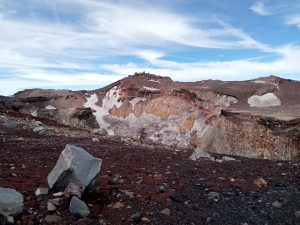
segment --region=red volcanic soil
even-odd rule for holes
[[[34,134],[30,128],[9,129],[0,124],[0,186],[13,188],[23,194],[25,199],[25,205],[23,213],[15,218],[18,224],[45,224],[44,219],[48,213],[46,207],[47,201],[53,197],[51,191],[47,196],[35,197],[35,190],[39,187],[47,187],[47,176],[54,166],[61,152],[67,144],[72,144],[82,147],[95,156],[103,159],[103,164],[95,187],[82,199],[88,204],[91,214],[86,219],[79,219],[71,215],[68,211],[68,201],[54,213],[62,218],[61,224],[194,224],[228,224],[232,225],[246,223],[250,225],[274,224],[300,224],[300,219],[295,212],[300,211],[300,175],[299,162],[284,162],[236,158],[240,161],[233,161],[220,163],[207,160],[202,160],[195,162],[188,159],[192,151],[167,148],[162,146],[145,144],[117,138],[111,138],[73,129],[63,126],[57,135],[47,136]],[[254,184],[254,180],[261,177],[268,182],[267,187],[259,188]],[[131,220],[131,215],[137,212],[141,213],[142,220],[135,222]],[[113,203],[122,202],[125,207],[118,209],[113,209]],[[114,184],[113,179],[118,176],[122,178],[124,182]],[[160,212],[166,208],[171,209],[168,217]],[[278,209],[271,204],[276,201],[282,204]],[[92,136],[99,138],[100,142],[92,142]],[[133,192],[133,196],[126,195],[125,191]],[[4,219],[0,219],[0,223],[5,224]],[[159,186],[164,186],[162,191]]]

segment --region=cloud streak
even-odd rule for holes
[[[250,8],[253,12],[259,15],[263,16],[267,16],[273,14],[268,10],[270,9],[267,9],[263,1],[258,1],[254,3]]]
[[[299,46],[286,43],[281,46],[274,46],[260,41],[248,33],[243,26],[236,26],[216,15],[208,16],[188,13],[140,1],[131,0],[125,3],[114,0],[110,1],[78,0],[71,1],[61,0],[54,0],[50,3],[42,0],[6,1],[0,0],[0,94],[10,94],[21,89],[34,87],[81,86],[103,86],[127,75],[139,71],[146,71],[162,75],[168,75],[177,80],[197,80],[213,78],[228,80],[248,78],[259,75],[296,73],[300,72],[299,63]],[[237,59],[228,59],[223,56],[221,61],[214,59],[206,59],[205,55],[211,51],[220,51],[219,55],[226,55],[226,51],[255,51],[254,57],[259,56],[255,59],[241,56]],[[263,1],[257,1],[250,9],[260,15],[270,15],[271,11],[266,8]],[[295,15],[286,18],[286,24],[299,27],[299,16]],[[258,58],[265,54],[272,54],[274,59],[270,61],[263,61]],[[189,55],[191,51],[195,55]],[[244,9],[249,12],[249,8]]]

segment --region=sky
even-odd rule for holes
[[[289,79],[300,80],[300,0],[294,0],[191,0],[36,0],[0,0],[0,95],[10,95],[21,90],[31,88],[44,88],[86,90],[99,88],[136,72],[147,72],[169,77],[177,81],[196,81],[209,79],[232,80],[245,80],[265,76],[274,75]]]

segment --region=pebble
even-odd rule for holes
[[[162,193],[166,192],[165,191],[165,188],[162,184],[159,188],[159,192]]]
[[[295,211],[294,215],[297,217],[300,217],[300,211]]]
[[[47,204],[47,211],[52,212],[56,211],[56,207],[54,203],[53,205],[53,203],[49,201]]]
[[[58,206],[62,205],[64,202],[63,203],[63,198],[56,198],[54,199],[50,199],[49,201],[55,205]]]
[[[99,142],[99,139],[97,138],[92,138],[92,142]]]
[[[112,208],[115,209],[119,209],[124,207],[125,205],[121,202],[117,202],[113,204]]]
[[[266,187],[267,187],[268,184],[267,181],[260,177],[261,178],[257,178],[259,179],[254,180],[254,184],[258,186],[259,188]]]
[[[141,220],[141,214],[139,212],[135,212],[137,213],[132,214],[130,218],[135,222],[137,222]]]
[[[60,197],[64,195],[64,192],[59,192],[51,194],[55,197]]]
[[[168,208],[166,208],[162,210],[161,213],[162,214],[166,216],[170,216],[171,214],[171,210]]]
[[[12,216],[8,216],[6,219],[8,224],[15,224],[14,219],[14,217]]]
[[[43,195],[47,195],[49,190],[48,188],[37,188],[35,192],[35,195],[38,196]]]
[[[146,223],[150,222],[150,219],[146,218],[147,217],[142,217],[141,220]]]
[[[282,207],[282,203],[281,203],[278,201],[274,201],[272,204],[273,207],[276,208],[281,208]]]

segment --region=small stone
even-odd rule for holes
[[[35,195],[38,196],[43,195],[47,195],[49,190],[48,188],[37,188],[35,192]]]
[[[59,192],[51,194],[55,197],[60,197],[64,195],[64,192]]]
[[[97,138],[92,138],[92,142],[99,142],[99,139]]]
[[[146,223],[150,222],[150,219],[146,218],[147,217],[142,217],[141,220]]]
[[[80,182],[74,178],[71,178],[68,185],[67,186],[64,192],[64,194],[66,198],[69,198],[73,196],[78,196],[76,197],[81,198],[82,190],[82,188]]]
[[[50,225],[55,224],[60,224],[62,219],[60,219],[62,218],[56,215],[47,215],[45,218],[45,222]]]
[[[160,187],[159,185],[159,191],[160,193],[164,193],[165,192],[165,188],[162,184]]]
[[[209,198],[218,198],[220,194],[217,192],[209,192],[208,195]]]
[[[206,223],[210,223],[211,221],[211,217],[207,217],[206,221],[208,222]]]
[[[300,217],[300,211],[295,211],[294,215],[297,217]]]
[[[238,161],[236,159],[231,157],[225,156],[223,156],[222,159],[224,161]]]
[[[54,203],[53,205],[53,203],[49,201],[47,204],[47,211],[52,212],[56,211],[56,207]]]
[[[8,216],[6,219],[8,224],[15,224],[14,219],[14,217],[12,216]]]
[[[135,212],[137,213],[132,214],[130,218],[135,222],[137,222],[141,220],[141,214],[139,212]]]
[[[171,214],[171,210],[168,208],[166,208],[162,210],[161,213],[162,214],[166,216],[170,216]]]
[[[266,187],[267,187],[267,181],[262,178],[257,178],[259,179],[254,180],[254,184],[258,186],[259,188]]]
[[[87,205],[81,200],[76,196],[73,196],[70,203],[69,210],[72,214],[77,215],[83,218],[88,216],[90,213],[90,211]]]
[[[174,195],[170,195],[170,199],[175,202],[180,203],[184,202],[184,201],[180,196]]]
[[[274,201],[272,204],[273,207],[276,208],[281,208],[282,207],[282,203],[281,203],[278,201]]]
[[[121,202],[115,202],[117,203],[113,204],[112,208],[115,209],[119,209],[124,207],[125,205]]]
[[[130,191],[122,191],[125,195],[131,198],[135,197],[134,196],[134,192]]]
[[[241,225],[248,225],[248,223],[241,223]]]
[[[54,204],[54,205],[59,206],[63,205],[64,201],[63,202],[63,198],[57,198],[53,199],[48,200]]]

